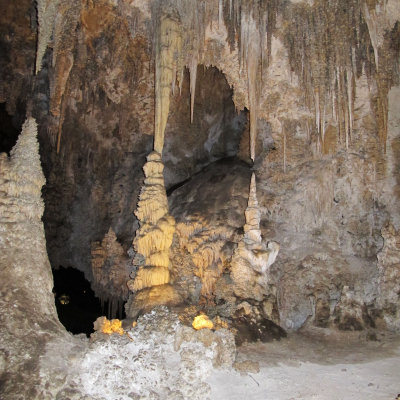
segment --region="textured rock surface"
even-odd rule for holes
[[[379,279],[378,294],[379,292],[378,302],[379,306],[385,311],[384,319],[390,328],[399,330],[399,322],[400,280],[400,262],[399,258],[400,246],[400,236],[399,231],[396,231],[391,223],[387,223],[382,229],[382,234],[384,241],[383,249],[378,254],[378,261]]]
[[[145,180],[140,195],[137,209],[135,213],[139,221],[140,226],[137,231],[133,246],[136,253],[134,260],[136,270],[128,284],[129,289],[133,292],[134,299],[128,303],[127,314],[134,318],[144,305],[148,309],[156,305],[167,304],[176,304],[180,297],[174,294],[174,289],[169,285],[171,264],[170,257],[170,249],[175,231],[175,219],[169,214],[168,203],[165,189],[163,173],[164,166],[160,154],[155,151],[150,153],[144,166]]]
[[[122,304],[128,299],[128,288],[127,284],[132,268],[130,265],[130,260],[117,240],[115,233],[111,227],[101,242],[96,242],[92,243],[92,267],[93,281],[92,286],[95,292],[102,302],[109,301],[111,304],[109,312],[112,316],[116,315],[116,311],[122,308]]]
[[[55,338],[63,336],[63,328],[58,321],[52,292],[53,282],[50,265],[47,255],[43,224],[41,220],[44,206],[41,196],[41,189],[45,182],[39,159],[36,121],[32,118],[27,118],[17,143],[13,149],[9,159],[5,153],[0,154],[0,279],[2,283],[0,290],[0,397],[9,399],[40,398],[41,384],[39,370],[39,359],[44,351],[46,343]]]
[[[114,334],[110,335],[94,334],[90,347],[83,351],[82,344],[76,343],[75,349],[65,348],[62,355],[68,357],[64,364],[67,374],[64,381],[50,384],[47,393],[53,393],[53,398],[64,399],[69,395],[74,399],[128,399],[137,398],[166,399],[209,399],[210,386],[204,382],[218,368],[230,368],[234,362],[236,350],[232,333],[226,330],[198,332],[191,328],[182,326],[176,314],[170,312],[164,308],[160,308],[140,317],[135,328],[128,328],[125,335]],[[58,364],[61,360],[54,347],[49,346],[42,367],[43,373],[49,373],[51,368]]]
[[[173,280],[183,298],[195,303],[200,299],[213,302],[217,293],[218,280],[227,278],[226,271],[235,247],[241,236],[240,232],[245,221],[244,212],[248,194],[248,184],[251,172],[246,164],[233,159],[216,163],[208,167],[183,186],[175,191],[170,198],[170,212],[175,217],[177,225],[177,240],[173,245]]]
[[[263,242],[260,229],[260,223],[261,215],[257,198],[255,174],[253,172],[250,185],[248,204],[245,211],[246,223],[244,226],[244,235],[237,248],[231,262],[231,273],[234,294],[242,298],[253,298],[259,301],[263,299],[263,292],[262,287],[268,283],[268,277],[266,276],[271,265],[274,263],[279,251],[279,244],[272,241],[267,244]]]
[[[50,259],[54,265],[75,266],[91,277],[91,243],[102,239],[111,225],[126,252],[138,227],[133,211],[144,178],[141,169],[152,146],[154,131],[159,132],[156,148],[164,154],[166,186],[171,191],[170,210],[177,222],[175,240],[167,222],[168,246],[172,245],[172,264],[155,250],[134,258],[139,268],[136,310],[168,300],[200,304],[215,314],[233,319],[239,329],[251,327],[261,340],[270,331],[306,329],[322,334],[324,327],[356,332],[367,328],[372,338],[381,329],[399,330],[400,124],[399,54],[400,50],[400,3],[396,0],[354,0],[272,1],[208,0],[203,2],[122,0],[87,1],[45,0],[34,2],[0,0],[1,65],[0,100],[16,123],[22,121],[27,107],[39,121],[42,158],[47,178],[45,220]],[[3,398],[66,398],[103,397],[102,389],[125,397],[133,374],[118,365],[129,366],[133,362],[117,344],[103,343],[84,354],[85,340],[66,338],[55,317],[50,274],[40,219],[44,209],[39,194],[43,182],[36,150],[27,154],[17,146],[10,160],[1,155],[1,282],[1,331],[0,378]],[[195,343],[195,353],[181,346],[182,369],[171,379],[168,369],[143,361],[143,357],[161,358],[150,340],[149,352],[135,355],[144,372],[135,383],[149,397],[206,397],[210,389],[202,382],[214,360],[211,349]],[[253,257],[245,269],[233,259],[249,237],[254,243],[265,237],[280,243],[280,254],[265,275]],[[251,171],[243,164],[217,164],[201,169],[217,159],[236,154],[240,142],[240,157],[254,160],[259,210],[249,210],[255,220],[243,228]],[[185,395],[158,385],[160,376],[183,388]],[[110,363],[114,374],[130,382],[122,389],[114,385],[119,379],[106,380]],[[249,126],[242,137],[247,111],[236,117],[234,107],[249,111]],[[80,370],[87,380],[65,375],[69,369]],[[51,337],[41,367],[41,381],[38,361]],[[97,276],[108,275],[106,260]],[[193,363],[193,354],[201,361],[197,371]],[[205,343],[211,340],[209,333],[200,332]],[[33,76],[37,41],[37,76]],[[189,381],[198,382],[200,387],[190,388]],[[163,186],[162,208],[167,209]],[[92,375],[99,363],[104,369]],[[165,322],[155,323],[168,331]],[[32,121],[23,129],[32,131]],[[170,35],[160,40],[159,32]],[[163,335],[156,333],[156,343]]]

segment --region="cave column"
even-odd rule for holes
[[[141,310],[148,310],[157,305],[164,304],[176,304],[180,302],[180,298],[170,283],[170,249],[175,231],[175,220],[169,213],[168,204],[163,175],[164,166],[162,160],[162,152],[164,145],[164,137],[169,111],[171,89],[177,72],[177,62],[181,49],[181,41],[180,28],[177,22],[171,18],[163,16],[161,20],[156,45],[155,114],[154,151],[148,155],[146,163],[143,168],[145,176],[144,185],[141,190],[137,209],[135,213],[140,225],[133,243],[134,251],[143,257],[135,257],[135,263],[138,259],[142,259],[133,280],[128,282],[128,287],[133,293],[127,305],[127,315],[134,318]]]

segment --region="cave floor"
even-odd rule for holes
[[[211,387],[211,399],[260,399],[283,400],[316,399],[320,400],[375,399],[395,399],[400,392],[400,338],[389,334],[381,335],[375,340],[366,340],[365,335],[357,332],[343,333],[327,332],[321,337],[322,330],[315,330],[310,332],[293,334],[282,340],[269,343],[259,343],[245,344],[239,348],[237,361],[249,360],[259,362],[260,373],[241,373],[231,370],[217,370],[207,380]]]

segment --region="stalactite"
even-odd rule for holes
[[[362,4],[362,9],[365,21],[368,27],[371,42],[374,52],[374,56],[376,68],[378,71],[379,59],[379,37],[378,33],[377,20],[376,15],[375,18],[371,16],[367,2],[367,0],[361,0]]]
[[[322,148],[324,147],[325,139],[325,131],[326,113],[326,104],[327,102],[325,97],[323,104],[323,107],[321,119],[321,140]]]
[[[315,119],[316,127],[318,135],[320,134],[320,129],[321,125],[320,120],[320,103],[319,90],[318,87],[315,91],[314,97],[315,109]]]
[[[192,56],[192,60],[191,60],[189,69],[190,71],[190,85],[191,105],[191,124],[193,121],[194,105],[197,75],[197,69],[198,65],[197,54]]]
[[[176,54],[181,52],[182,44],[180,26],[176,20],[166,16],[161,17],[156,50],[156,71],[155,94],[155,122],[154,145],[154,150],[161,154],[163,149],[165,129],[169,113],[170,95],[173,79],[173,72],[176,71]]]
[[[348,104],[349,126],[349,139],[351,142],[353,135],[353,127],[354,121],[353,112],[354,108],[353,91],[353,74],[351,69],[346,69],[347,91]]]
[[[248,23],[248,27],[246,49],[247,78],[248,82],[249,103],[250,119],[250,156],[253,161],[255,160],[255,150],[257,131],[257,122],[259,103],[258,83],[257,81],[261,50],[260,37],[254,21],[250,16]]]
[[[287,157],[286,152],[286,130],[283,125],[282,131],[283,129],[283,170],[285,174],[286,172],[286,161]]]
[[[56,16],[59,0],[36,0],[38,16],[38,26],[39,26],[37,50],[36,57],[36,74],[40,71],[42,67],[42,61],[47,47],[53,33],[54,23]]]
[[[364,71],[370,71],[374,62],[370,55],[371,45],[367,25],[363,17],[362,6],[360,0],[315,0],[313,5],[295,4],[285,9],[285,20],[293,21],[287,27],[284,40],[289,52],[289,58],[292,68],[301,79],[306,104],[314,104],[315,123],[317,135],[321,140],[323,145],[325,133],[324,129],[325,119],[330,116],[324,115],[324,110],[331,110],[332,118],[337,123],[338,141],[348,149],[353,135],[354,115],[354,100],[355,80]]]
[[[260,70],[263,39],[262,38],[256,22],[254,19],[252,11],[248,10],[247,12],[242,12],[241,16],[239,56],[240,68],[241,73],[245,71],[247,80],[248,98],[250,117],[250,156],[253,161],[255,160],[255,148],[257,132],[257,123],[259,103],[259,94],[258,89],[259,85],[258,78],[263,74]]]

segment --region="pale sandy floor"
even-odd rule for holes
[[[400,392],[400,338],[391,336],[379,337],[377,341],[367,341],[357,333],[338,335],[334,333],[321,338],[321,331],[312,333],[293,335],[278,342],[246,345],[241,348],[238,355],[239,361],[248,359],[260,362],[260,373],[249,373],[241,375],[237,372],[219,370],[212,374],[207,381],[212,387],[212,399],[258,399],[287,400],[292,399],[345,400],[349,399],[394,400]]]

